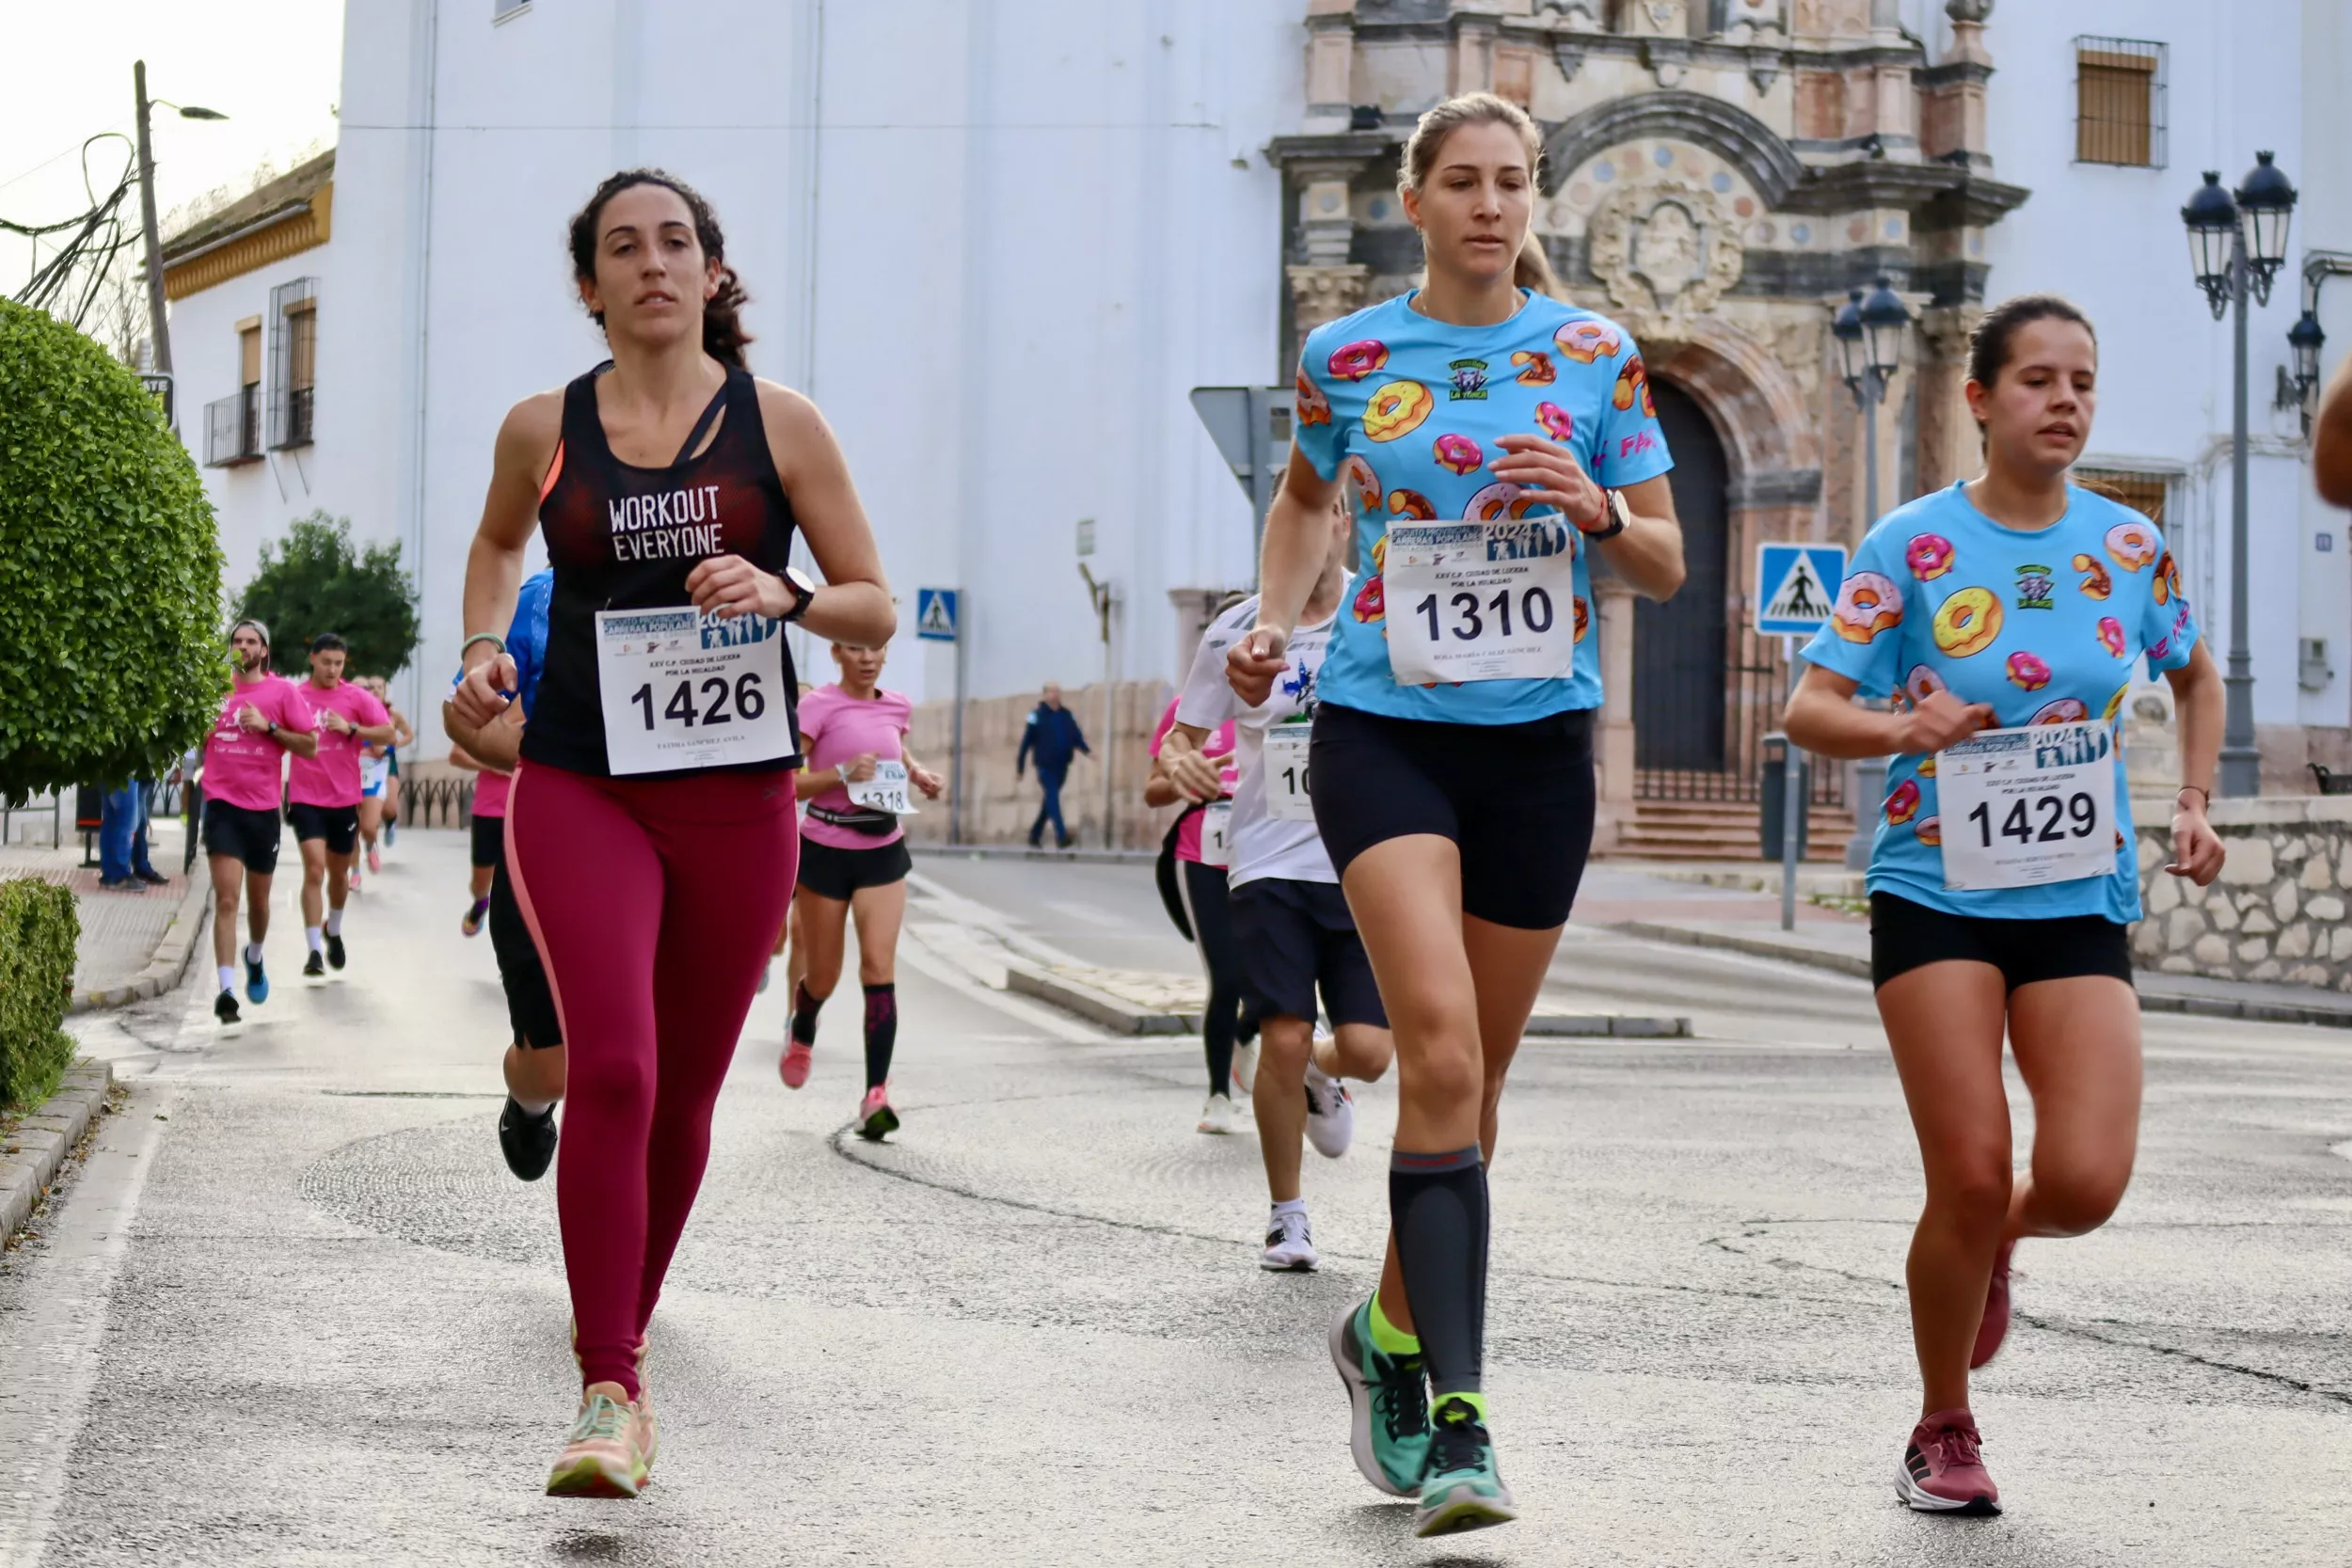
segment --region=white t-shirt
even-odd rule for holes
[[[1313,713],[1316,683],[1338,615],[1295,629],[1288,641],[1289,669],[1278,677],[1265,705],[1245,707],[1227,681],[1227,653],[1255,626],[1259,599],[1254,594],[1216,618],[1203,634],[1178,704],[1177,722],[1213,732],[1229,719],[1234,721],[1239,779],[1233,794],[1229,885],[1237,886],[1261,879],[1335,883],[1339,880],[1312,821],[1276,820],[1269,813],[1263,764],[1264,737],[1269,727]]]

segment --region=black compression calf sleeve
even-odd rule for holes
[[[1390,1176],[1391,1212],[1407,1299],[1435,1398],[1452,1393],[1482,1393],[1484,1320],[1489,1225],[1487,1186],[1478,1145],[1437,1154],[1394,1150]]]
[[[797,985],[789,1033],[792,1040],[806,1045],[813,1045],[817,1030],[818,1017],[825,999],[812,996],[803,981]]]
[[[866,1071],[866,1086],[869,1090],[883,1084],[887,1078],[895,1047],[897,1021],[894,983],[865,986],[865,1042]]]

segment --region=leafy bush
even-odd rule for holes
[[[72,1042],[60,1026],[69,1004],[80,927],[75,897],[68,889],[30,878],[0,881],[0,1106],[47,1094],[72,1056]]]
[[[260,620],[271,629],[273,666],[284,674],[308,674],[307,642],[320,632],[337,632],[349,644],[349,673],[390,676],[405,665],[419,640],[420,625],[415,586],[399,565],[400,548],[396,543],[375,543],[355,550],[348,520],[320,511],[291,524],[285,538],[262,547],[258,573],[246,588],[235,613]]]
[[[22,797],[49,788],[156,776],[205,733],[229,679],[219,615],[222,564],[212,512],[192,462],[135,375],[88,339],[45,314],[0,299],[0,796]]]

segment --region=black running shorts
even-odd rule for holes
[[[503,860],[495,866],[491,887],[487,923],[508,1007],[515,1044],[528,1048],[547,1048],[563,1044],[560,1021],[544,964],[520,910]]]
[[[499,867],[504,863],[504,816],[489,816],[477,813],[470,816],[470,847],[472,866],[479,869]]]
[[[801,841],[797,885],[819,896],[838,901],[849,901],[855,892],[865,888],[885,886],[904,879],[912,870],[911,855],[903,837],[874,847],[850,849],[819,843],[803,836]]]
[[[340,857],[350,856],[356,847],[359,828],[357,804],[340,807],[294,802],[289,806],[287,815],[298,841],[324,840],[329,854]]]
[[[1386,1029],[1388,1020],[1367,955],[1340,886],[1330,883],[1262,878],[1232,888],[1231,895],[1232,931],[1240,955],[1244,994],[1252,1015],[1262,1021],[1277,1015],[1312,1021],[1317,1015],[1317,991],[1332,1025],[1367,1024]]]
[[[1454,841],[1460,853],[1464,912],[1507,927],[1538,930],[1563,926],[1568,917],[1591,849],[1596,810],[1591,710],[1575,710],[1510,725],[1477,725],[1379,717],[1325,702],[1316,710],[1311,745],[1311,789],[1318,828],[1330,859],[1343,877],[1357,855],[1391,838],[1432,833]]]
[[[2100,915],[2011,919],[1954,915],[1883,891],[1870,895],[1871,967],[1874,989],[1919,966],[1948,960],[1975,961],[1999,970],[2008,992],[2036,982],[2089,975],[2108,975],[2132,985],[2127,927]]]
[[[205,800],[201,840],[208,855],[236,858],[254,875],[273,876],[283,833],[280,816],[275,810],[238,807],[217,798]]]

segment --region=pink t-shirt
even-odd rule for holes
[[[1200,858],[1201,816],[1196,813],[1185,816],[1179,827],[1175,851],[1177,861],[1198,863]],[[1204,759],[1214,761],[1231,754],[1235,745],[1234,723],[1230,719],[1210,734],[1200,751]],[[1160,755],[1163,741],[1174,723],[1179,701],[1172,699],[1152,735],[1148,751],[1155,759]],[[1220,769],[1220,783],[1227,796],[1231,794],[1237,781],[1237,772],[1232,767]]]
[[[511,785],[511,775],[484,768],[478,775],[472,801],[472,815],[476,816],[504,816],[507,808]]]
[[[314,758],[293,757],[289,776],[289,799],[294,802],[327,807],[356,806],[362,798],[360,761],[364,744],[354,735],[326,728],[322,714],[332,709],[354,725],[379,726],[391,721],[382,703],[365,689],[350,681],[340,681],[332,689],[322,689],[313,682],[301,683],[299,693],[317,720],[319,745]]]
[[[882,760],[903,760],[903,738],[911,723],[912,704],[903,694],[882,689],[869,701],[850,697],[835,683],[815,689],[801,700],[798,714],[800,731],[806,739],[806,767],[811,773],[825,773],[868,752]],[[811,842],[846,849],[874,848],[893,843],[903,835],[899,829],[886,835],[870,835],[819,820],[812,812],[802,820],[802,834]],[[810,806],[844,812],[859,810],[837,781],[834,787],[810,800]]]
[[[255,684],[232,684],[206,742],[202,785],[206,797],[245,809],[277,811],[280,805],[280,779],[287,750],[267,733],[246,730],[239,723],[239,715],[247,704],[282,728],[303,734],[313,728],[314,719],[297,683],[272,673]]]

